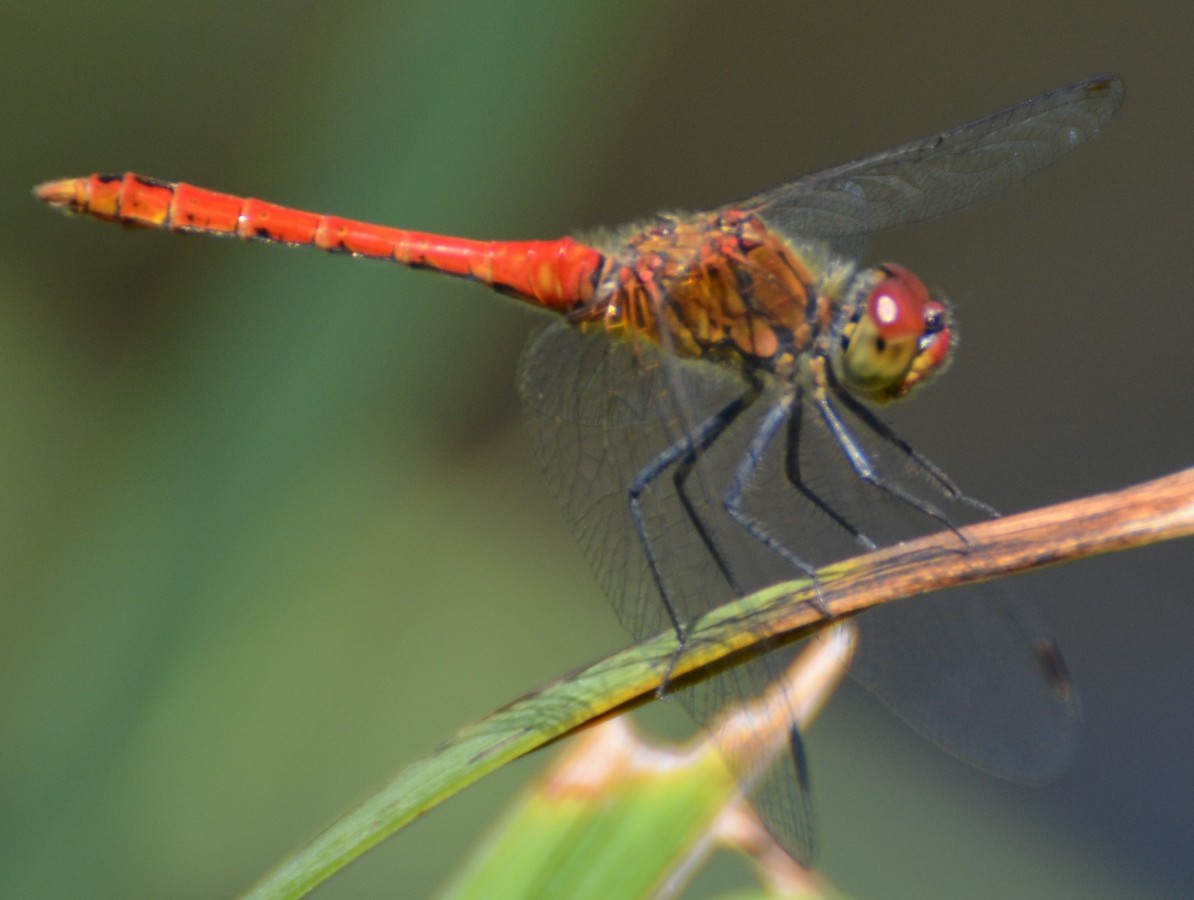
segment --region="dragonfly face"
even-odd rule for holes
[[[834,375],[846,389],[873,404],[883,404],[903,398],[945,370],[950,361],[953,347],[953,329],[949,308],[944,302],[932,299],[921,280],[902,266],[888,263],[860,275],[853,289],[854,298],[844,303],[837,338],[831,345],[830,356]]]

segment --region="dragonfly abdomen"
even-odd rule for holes
[[[96,175],[50,182],[36,188],[38,198],[68,211],[131,226],[316,247],[324,250],[392,261],[479,281],[559,312],[568,312],[592,301],[595,280],[606,259],[599,251],[568,238],[542,241],[480,241],[393,228],[299,210],[259,200],[212,191],[189,184],[165,182],[131,173],[120,175]]]

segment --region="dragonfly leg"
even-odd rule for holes
[[[671,671],[685,644],[686,630],[679,611],[671,600],[662,576],[644,516],[642,505],[643,495],[668,468],[676,466],[673,480],[678,497],[703,544],[709,550],[733,591],[741,593],[721,552],[704,524],[686,491],[687,481],[697,460],[758,396],[757,388],[752,389],[713,414],[661,452],[636,474],[628,489],[630,514],[639,541],[644,551],[650,573],[680,645],[672,659],[657,691],[658,696],[663,697],[667,691]]]
[[[878,473],[869,457],[853,436],[834,408],[827,395],[823,395],[815,401],[825,423],[856,474],[864,481],[939,523],[954,533],[965,545],[969,542],[947,515],[934,506],[884,479]]]
[[[801,471],[799,454],[800,432],[804,409],[804,403],[796,403],[789,421],[789,425],[785,463],[785,473],[788,481],[795,489],[831,519],[867,551],[875,549],[877,545],[844,517],[806,482]]]
[[[841,392],[838,396],[843,403],[870,431],[902,452],[910,461],[924,472],[939,488],[948,497],[978,510],[989,518],[998,518],[1001,514],[990,505],[968,495],[961,491],[943,471],[926,457],[901,438],[885,423],[868,408],[846,392]]]
[[[708,435],[702,446],[698,447],[679,462],[674,472],[673,481],[677,495],[689,519],[706,549],[736,596],[743,596],[745,591],[740,581],[728,564],[724,555],[706,526],[688,491],[688,481],[702,452],[708,449],[730,423],[758,397],[757,390],[743,396],[717,414],[717,418],[722,420],[722,427],[712,434]]]
[[[724,507],[733,520],[749,534],[767,548],[813,581],[817,597],[811,602],[828,619],[830,613],[820,592],[820,585],[816,575],[816,566],[795,554],[786,544],[773,536],[760,521],[749,514],[743,507],[744,495],[776,435],[792,415],[793,409],[801,402],[799,394],[793,390],[768,410],[736,469],[723,499]]]

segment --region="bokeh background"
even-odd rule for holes
[[[213,897],[234,894],[390,774],[463,724],[542,682],[626,643],[543,485],[521,427],[513,372],[536,315],[467,283],[307,252],[143,233],[66,220],[38,207],[27,192],[45,178],[127,169],[398,225],[484,237],[544,237],[632,220],[659,209],[711,207],[794,176],[958,123],[1082,76],[1113,70],[1128,81],[1127,103],[1102,139],[1021,188],[956,216],[879,237],[872,253],[904,262],[956,298],[964,344],[949,378],[892,418],[903,433],[971,492],[1010,512],[1176,471],[1194,459],[1191,240],[1194,230],[1194,4],[1188,2],[816,3],[807,2],[202,4],[13,2],[0,9],[0,229],[0,897]],[[1084,695],[1087,730],[1072,771],[1045,789],[1002,784],[942,756],[861,695],[845,691],[809,736],[827,876],[861,897],[1184,896],[1193,880],[1194,565],[1188,543],[1097,560],[1027,579],[1059,632]],[[464,793],[333,880],[319,897],[422,896],[451,873],[497,809],[549,756],[541,753]],[[748,877],[732,862],[704,877],[706,894]]]

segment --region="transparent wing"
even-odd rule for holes
[[[527,347],[519,383],[531,426],[536,453],[586,555],[622,623],[638,641],[672,628],[630,516],[628,485],[651,460],[685,434],[673,392],[676,378],[683,380],[685,406],[693,418],[718,409],[743,393],[744,386],[735,375],[714,365],[694,365],[670,358],[665,365],[655,345],[612,340],[602,332],[586,333],[558,322],[549,327]],[[754,785],[749,797],[762,819],[795,859],[808,862],[812,852],[812,815],[802,754],[779,754],[770,771],[759,775],[749,742],[720,740],[715,728],[726,708],[739,709],[760,698],[791,662],[796,649],[786,648],[743,664],[673,695],[710,734],[733,772]],[[667,591],[684,622],[732,598],[734,591],[701,541],[676,493],[676,484],[669,475],[655,481],[644,504],[649,537],[663,568]],[[737,434],[729,434],[703,457],[689,482],[693,505],[715,541],[747,576],[750,589],[792,572],[764,554],[735,527],[728,527],[713,498],[723,479],[712,475],[745,447]],[[799,734],[792,734],[793,747],[800,748]]]
[[[666,358],[652,342],[615,339],[599,330],[589,332],[559,322],[547,327],[526,349],[519,381],[537,457],[609,599],[624,626],[639,641],[672,628],[631,517],[629,488],[636,476],[699,421],[742,395],[746,388],[735,372],[711,362]],[[682,621],[689,621],[732,598],[734,589],[709,552],[679,495],[672,470],[653,481],[641,499],[644,523],[670,599]],[[743,454],[757,414],[741,419],[701,456],[687,484],[693,512],[725,560],[731,560],[741,588],[751,590],[793,575],[789,568],[728,519],[720,502],[728,474]]]
[[[644,469],[700,422],[744,394],[745,386],[736,372],[708,361],[666,358],[653,343],[634,343],[559,323],[549,326],[526,350],[520,380],[537,456],[621,622],[639,640],[672,627],[630,515],[629,486]],[[859,617],[861,635],[853,673],[922,734],[981,768],[1016,779],[1038,780],[1060,771],[1069,755],[1079,707],[1055,644],[1030,607],[1010,603],[980,586],[892,605]],[[758,401],[700,456],[687,482],[688,504],[682,503],[673,469],[651,482],[643,496],[643,522],[669,600],[685,623],[744,592],[799,575],[726,516],[722,500],[728,481],[774,397],[766,389]],[[767,453],[745,498],[746,508],[772,535],[817,566],[859,551],[856,543],[787,478],[793,462],[803,484],[831,509],[882,545],[939,529],[940,525],[857,478],[813,407],[797,409],[788,434]],[[812,813],[799,735],[793,732],[793,754],[782,757],[751,791],[752,803],[777,839],[799,860],[808,860],[812,846]],[[720,674],[677,696],[699,724],[713,727],[723,710],[756,700],[788,665],[794,651],[781,649]],[[959,523],[974,518],[973,508],[951,500],[902,451],[843,408],[841,416],[886,482],[928,500]],[[731,768],[744,776],[756,773],[749,751],[714,734]]]
[[[1019,782],[1045,782],[1058,776],[1071,764],[1080,717],[1080,703],[1057,644],[1040,615],[1019,594],[1000,584],[950,590],[946,595],[918,598],[874,609],[859,619],[859,639],[850,673],[924,737],[979,768]]]
[[[838,237],[864,234],[926,219],[959,209],[1005,188],[1053,162],[1095,135],[1110,118],[1123,98],[1123,83],[1113,76],[1101,76],[1061,88],[958,127],[860,160],[805,176],[731,206],[757,212],[770,224],[789,234],[810,237]]]

